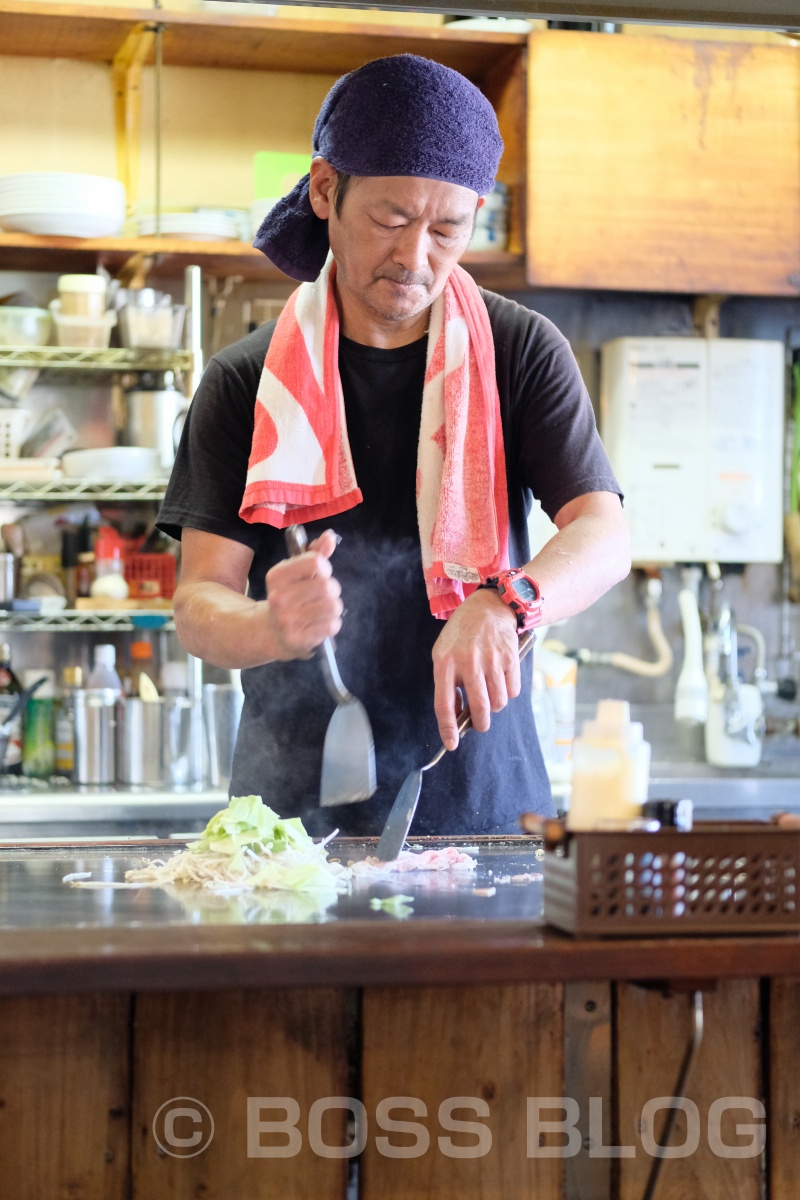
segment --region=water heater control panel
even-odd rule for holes
[[[781,342],[718,338],[619,338],[602,347],[601,398],[601,434],[625,496],[625,508],[632,530],[632,558],[637,564],[665,564],[679,562],[780,562],[783,556],[783,506],[784,348]]]

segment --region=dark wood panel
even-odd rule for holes
[[[763,1103],[763,1083],[761,1075],[759,983],[754,979],[721,981],[717,989],[704,993],[704,1038],[688,1081],[687,1094],[699,1111],[699,1144],[691,1154],[664,1162],[658,1186],[658,1200],[681,1200],[702,1196],[704,1200],[760,1200],[762,1193],[761,1155],[745,1158],[724,1157],[712,1149],[707,1135],[710,1105],[725,1097],[750,1097]],[[644,1107],[654,1097],[671,1097],[691,1030],[690,993],[669,995],[623,983],[617,990],[616,1028],[617,1032],[618,1144],[635,1147],[635,1157],[620,1158],[619,1200],[641,1200],[653,1161],[642,1141],[641,1119]],[[725,1146],[744,1145],[748,1139],[736,1136],[735,1124],[754,1123],[754,1118],[737,1108],[721,1116],[720,1135]],[[679,1112],[671,1142],[676,1148],[687,1142],[687,1115]],[[646,1131],[659,1140],[667,1113],[662,1110]]]
[[[362,1082],[364,1102],[373,1126],[361,1165],[360,1195],[365,1200],[502,1200],[526,1196],[557,1197],[563,1193],[564,1159],[527,1156],[527,1097],[563,1094],[563,990],[559,985],[531,984],[520,986],[423,989],[401,987],[366,990],[362,1010],[363,1046]],[[413,1145],[425,1149],[418,1136],[380,1130],[374,1118],[380,1103],[391,1097],[412,1097],[426,1107],[413,1116],[407,1109],[384,1114],[395,1121],[414,1121],[427,1129],[430,1143],[426,1151],[413,1158],[394,1158],[381,1151],[377,1138],[388,1137],[390,1148]],[[451,1112],[454,1119],[482,1126],[483,1132],[451,1132],[440,1123],[440,1106],[457,1097],[474,1099],[485,1107],[480,1111],[466,1107]],[[453,1149],[477,1152],[474,1156],[452,1157]],[[451,1141],[446,1154],[439,1144],[441,1137]]]
[[[130,997],[98,993],[84,996],[49,996],[0,999],[0,1200],[48,1200],[63,1197],[78,1200],[126,1200],[129,1163],[129,1057]]]
[[[325,1097],[349,1096],[348,1056],[352,1056],[349,997],[344,992],[321,989],[315,991],[162,993],[137,997],[135,1028],[132,1163],[134,1200],[182,1200],[189,1196],[227,1197],[260,1200],[345,1200],[347,1160],[321,1157],[309,1148],[307,1125],[310,1105]],[[298,1135],[303,1143],[291,1157],[263,1157],[255,1153],[258,1145],[288,1146],[289,1135],[259,1134],[252,1115],[248,1134],[248,1097],[289,1098],[299,1106]],[[330,1112],[322,1130],[327,1144],[346,1145],[345,1111]],[[167,1129],[164,1122],[176,1097],[186,1112]],[[262,1111],[262,1121],[280,1121],[279,1111]],[[194,1146],[175,1144],[200,1137]]]
[[[800,978],[770,980],[768,1049],[769,1057],[769,1117],[768,1130],[769,1200],[795,1200],[798,1193],[798,1164],[800,1160],[800,1015]]]
[[[110,989],[145,990],[254,987],[337,986],[404,983],[413,984],[497,983],[536,981],[752,978],[756,976],[800,976],[800,940],[797,936],[576,940],[526,921],[420,921],[376,926],[357,921],[306,926],[249,926],[21,930],[0,932],[0,994]]]

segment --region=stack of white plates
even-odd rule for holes
[[[202,212],[167,212],[161,214],[159,233],[163,235],[191,240],[206,241],[239,240],[240,236],[239,222],[230,216],[220,213]],[[140,236],[153,236],[156,232],[156,217],[152,215],[139,219],[138,230]]]
[[[125,216],[125,193],[123,185],[115,179],[91,175],[54,172],[36,172],[32,173],[0,176],[0,227],[8,230],[44,235],[74,237],[97,237],[114,236],[120,232]]]

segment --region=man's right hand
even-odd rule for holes
[[[310,544],[306,553],[278,562],[266,575],[267,599],[267,619],[279,653],[274,656],[279,662],[308,657],[328,637],[334,636],[341,630],[343,609],[340,585],[333,575],[330,559],[337,545],[336,535],[329,529]]]

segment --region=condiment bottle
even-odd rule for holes
[[[78,531],[78,548],[76,574],[76,593],[78,597],[85,598],[90,596],[92,583],[95,575],[95,557],[93,543],[93,532],[87,518],[81,525]]]
[[[22,755],[23,773],[30,777],[48,779],[54,773],[56,757],[55,750],[55,672],[51,670],[30,669],[23,672],[23,686],[28,687],[44,676],[45,680],[27,702],[23,716],[23,750]]]
[[[155,674],[153,662],[153,647],[149,641],[142,639],[131,642],[130,651],[131,664],[130,669],[122,674],[123,684],[123,689],[126,695],[139,696],[140,692],[140,677],[144,674],[149,678],[155,688]]]
[[[103,596],[112,599],[127,599],[129,592],[128,585],[124,577],[124,566],[123,562],[124,544],[119,534],[111,527],[100,527],[95,545],[95,577],[91,585],[90,594],[94,596]]]
[[[3,643],[0,647],[0,724],[4,724],[14,705],[21,690],[19,681],[11,666],[11,652],[9,643]],[[12,723],[1,768],[3,772],[11,774],[22,774],[22,756],[21,735],[22,727],[21,714],[18,714]]]
[[[642,806],[647,799],[650,756],[650,744],[644,740],[642,723],[630,721],[630,705],[625,701],[605,700],[599,702],[595,719],[584,722],[582,734],[574,741],[572,791],[566,826],[573,830],[597,829],[612,823],[623,823],[641,818]]]
[[[67,527],[62,530],[61,563],[63,574],[68,609],[74,609],[78,592],[78,553],[79,537],[78,530],[73,527]],[[88,595],[91,584],[89,579],[85,594]]]
[[[56,708],[55,727],[55,769],[57,774],[71,777],[74,767],[74,748],[75,744],[74,723],[74,691],[82,687],[83,673],[79,666],[63,668],[62,677],[62,689]]]
[[[87,682],[87,689],[110,689],[122,694],[123,689],[121,680],[116,670],[116,650],[114,646],[109,644],[101,644],[94,647],[94,665]]]

